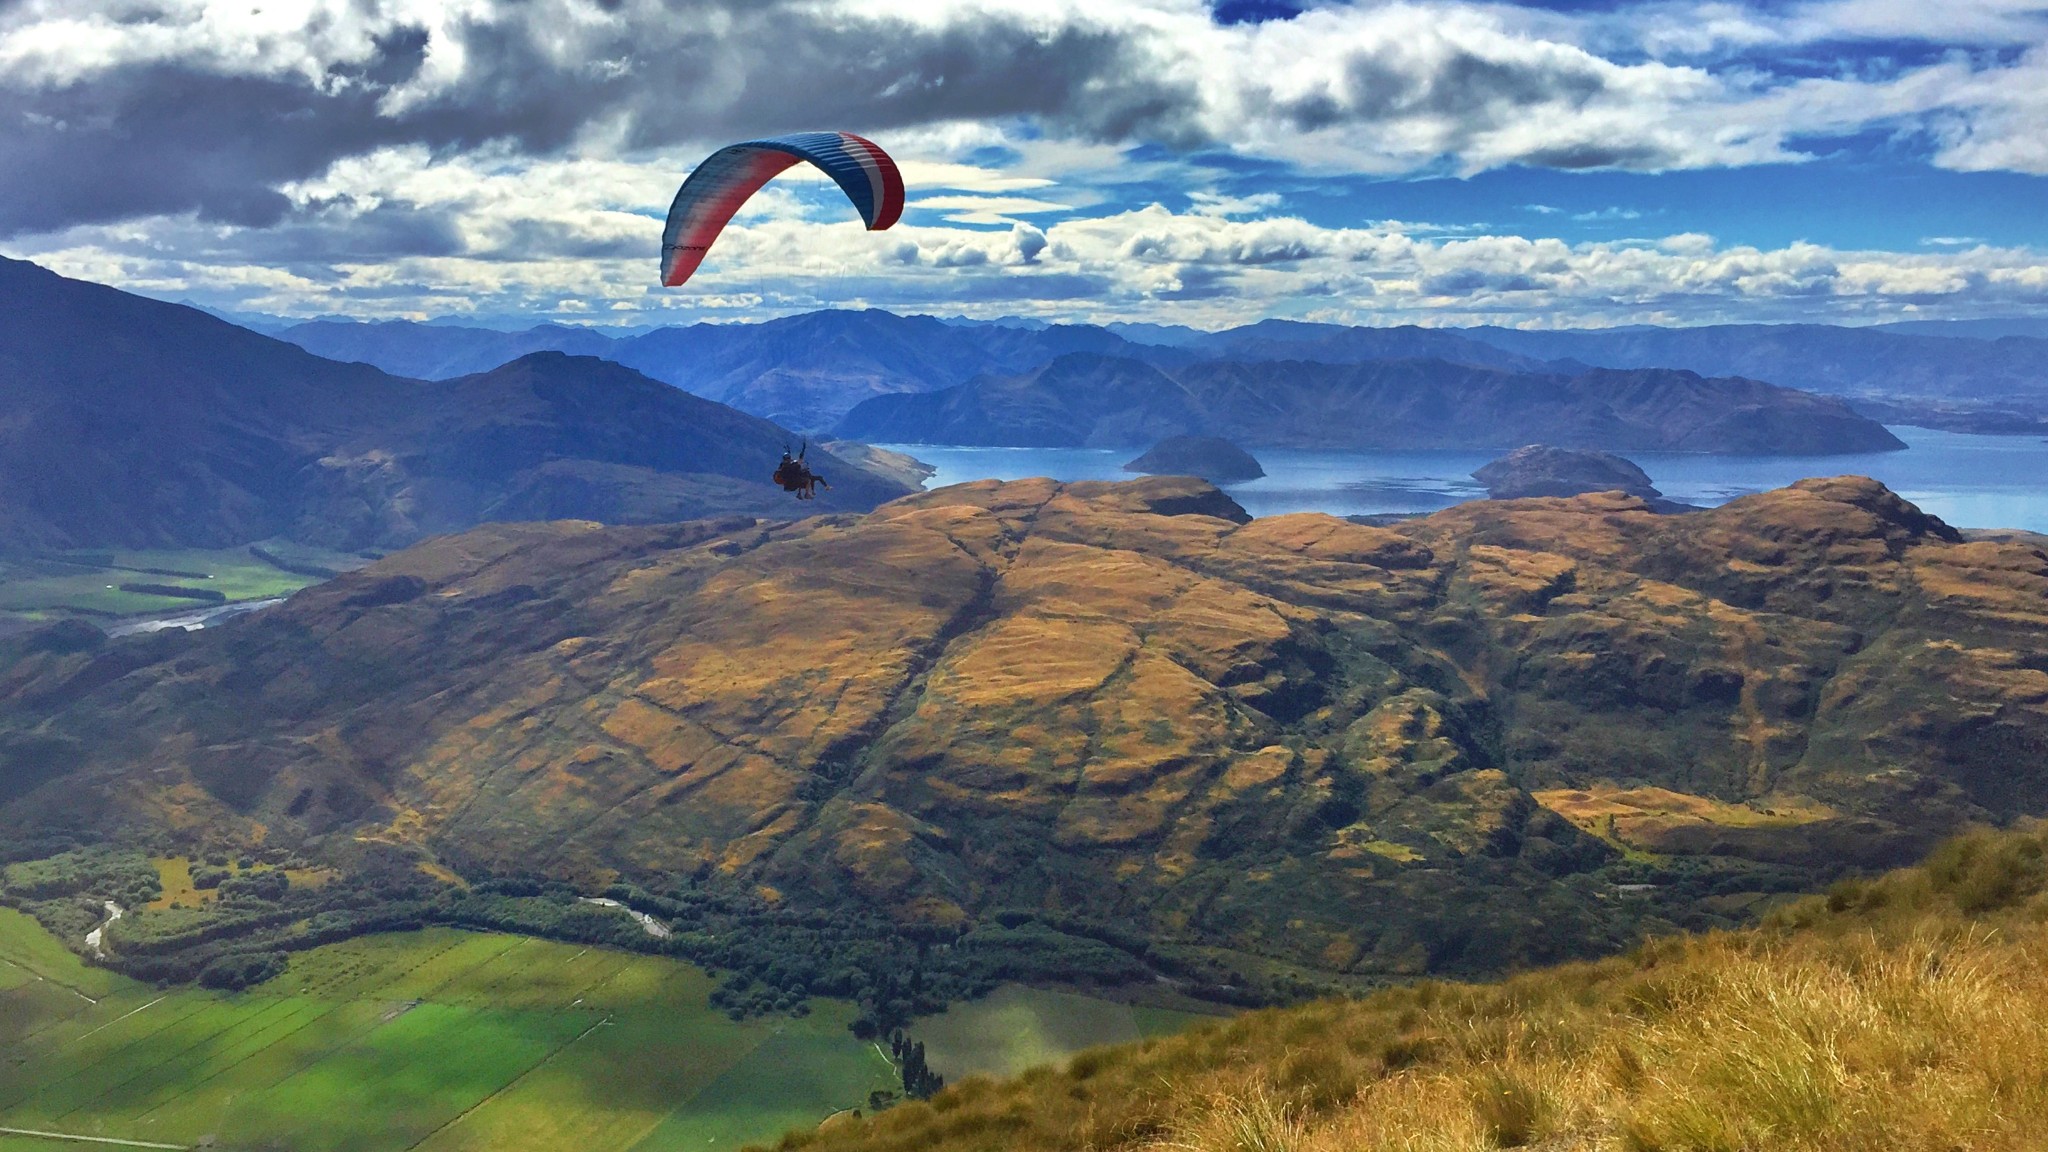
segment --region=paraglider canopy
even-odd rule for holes
[[[661,276],[664,286],[680,286],[694,273],[714,240],[742,205],[773,177],[799,162],[809,162],[829,175],[852,201],[869,230],[886,230],[898,220],[904,207],[904,185],[895,163],[880,147],[861,137],[845,132],[806,132],[740,143],[723,148],[703,161],[683,183],[670,209],[663,239]]]

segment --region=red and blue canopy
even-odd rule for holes
[[[834,179],[860,213],[869,230],[885,230],[895,223],[903,211],[905,191],[897,165],[880,147],[861,137],[845,132],[805,132],[740,143],[719,150],[698,166],[683,183],[670,209],[663,238],[662,284],[680,286],[694,273],[714,240],[742,205],[772,178],[799,162],[809,162]]]

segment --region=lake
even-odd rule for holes
[[[1629,454],[1669,499],[1708,506],[1812,476],[1859,474],[1879,479],[1907,499],[1957,527],[2019,528],[2048,533],[2048,443],[2035,436],[1987,436],[1894,426],[1907,451],[1814,457],[1756,457],[1666,453]],[[1254,451],[1268,475],[1258,480],[1228,487],[1230,494],[1254,516],[1320,510],[1339,515],[1433,511],[1486,494],[1469,474],[1501,452],[1335,452],[1268,449]],[[1126,449],[1032,449],[886,444],[936,467],[928,488],[984,478],[1131,479],[1120,467],[1139,453]]]

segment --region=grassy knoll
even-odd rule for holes
[[[922,1019],[908,1031],[925,1044],[928,1064],[954,1083],[970,1075],[1012,1075],[1041,1064],[1061,1061],[1085,1049],[1171,1034],[1213,1018],[1168,1009],[1129,1005],[1067,992],[1038,989],[1020,985],[1005,985],[979,1001],[953,1005],[943,1014]]]
[[[182,857],[165,857],[151,860],[159,875],[161,895],[147,906],[147,910],[165,910],[178,907],[196,907],[216,901],[219,889],[200,889],[194,884],[192,860]]]
[[[77,612],[123,616],[205,608],[206,603],[186,597],[124,590],[122,585],[171,587],[219,594],[226,603],[284,596],[319,580],[318,572],[357,568],[368,561],[360,557],[282,545],[263,549],[272,559],[297,570],[288,570],[243,548],[212,550],[190,549],[74,552],[0,558],[0,612],[26,619],[53,618]]]
[[[216,865],[199,864],[189,857],[153,857],[150,862],[157,872],[161,892],[157,898],[143,907],[144,911],[165,911],[176,908],[197,909],[216,903],[220,894],[218,880],[223,877],[249,876],[274,869],[272,865],[259,863],[245,869],[238,860],[224,860]],[[281,868],[292,889],[318,889],[336,877],[332,870],[320,868]],[[212,887],[200,887],[195,878],[195,868],[203,870],[210,868],[216,873]]]
[[[85,966],[29,918],[0,909],[0,1126],[190,1145],[210,1136],[225,1148],[283,1147],[318,1152],[394,1149],[720,1149],[817,1121],[895,1084],[889,1064],[847,1032],[852,1006],[819,1001],[808,1016],[734,1022],[707,1004],[713,981],[698,969],[671,960],[518,937],[441,929],[361,938],[299,954],[286,974],[248,993],[160,990]]]
[[[1556,1152],[1870,1152],[1877,1150],[2020,1152],[2048,1147],[2048,1066],[2039,1059],[2048,1013],[2048,832],[1974,836],[1942,847],[1924,867],[1851,883],[1777,913],[1756,929],[1660,939],[1612,960],[1545,969],[1486,986],[1427,982],[1362,998],[1256,1012],[1173,1037],[1096,1050],[1005,1082],[976,1077],[873,1118],[787,1136],[778,1147],[826,1152],[1026,1152],[1056,1149],[1210,1152],[1462,1152],[1523,1146]]]

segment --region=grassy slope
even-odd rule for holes
[[[2048,970],[2038,961],[2048,943],[2048,833],[2012,833],[1952,842],[1923,867],[1833,892],[1780,913],[1758,930],[1655,941],[1622,958],[1534,972],[1489,986],[1426,983],[1365,998],[1255,1013],[1174,1038],[1094,1051],[1003,1083],[977,1078],[951,1087],[931,1102],[784,1138],[782,1147],[834,1152],[1180,1148],[1198,1152],[1354,1152],[1522,1147],[1563,1150],[2017,1150],[2048,1147],[2048,1067],[2038,1057],[2048,1026]]]
[[[0,1125],[186,1144],[212,1134],[227,1147],[288,1146],[297,1149],[648,1149],[715,1150],[818,1119],[894,1082],[888,1063],[846,1031],[850,1007],[820,1000],[811,1016],[734,1023],[708,1007],[709,977],[677,962],[520,938],[442,930],[365,938],[295,956],[291,972],[251,993],[163,992],[85,966],[26,917],[0,908]]]

